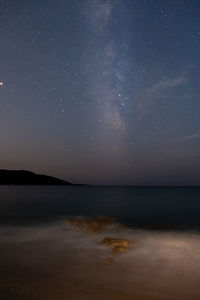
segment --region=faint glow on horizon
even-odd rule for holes
[[[0,82],[0,86],[3,86],[3,82]]]

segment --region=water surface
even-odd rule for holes
[[[8,223],[27,221],[37,219],[43,221],[67,216],[84,215],[88,216],[95,215],[101,215],[112,216],[123,222],[129,223],[130,226],[153,228],[186,228],[197,229],[200,225],[200,188],[152,187],[79,187],[49,186],[0,186],[0,211],[1,223],[7,222]]]

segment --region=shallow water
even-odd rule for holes
[[[199,221],[197,217],[199,210],[199,189],[170,189],[96,188],[22,187],[0,187],[1,195],[0,207],[1,215],[0,238],[0,299],[12,300],[19,299],[36,300],[93,299],[200,299],[200,237],[198,229]],[[116,216],[116,220],[102,231],[95,233],[89,233],[82,228],[78,228],[67,221],[69,216],[83,216],[98,215]],[[114,255],[111,249],[100,243],[104,237],[123,238],[132,242],[127,251]]]
[[[199,283],[200,279],[200,236],[196,233],[161,232],[144,230],[135,230],[127,228],[121,228],[116,224],[109,227],[100,233],[89,234],[66,223],[60,222],[49,225],[33,227],[1,227],[0,234],[0,255],[1,259],[0,266],[1,271],[0,290],[3,299],[200,299]],[[99,243],[106,236],[128,239],[134,243],[125,253],[113,254],[110,248]],[[110,263],[107,259],[112,259]]]

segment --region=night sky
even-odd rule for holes
[[[74,182],[100,184],[167,184],[171,185],[200,184],[200,4],[199,0],[47,0],[40,1],[13,0],[0,0],[0,168],[13,169],[26,169],[45,174],[56,176]]]

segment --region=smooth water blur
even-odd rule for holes
[[[17,186],[0,186],[0,193],[0,261],[0,299],[11,300],[63,300],[67,299],[76,300],[90,299],[105,300],[115,299],[162,300],[172,299],[193,300],[200,300],[199,284],[200,280],[200,235],[198,230],[193,229],[200,229],[200,188],[169,188],[101,187]],[[99,232],[91,233],[68,222],[67,217],[80,216],[91,216],[98,215],[115,217],[116,220]],[[106,237],[125,239],[131,244],[125,252],[117,254],[100,242]],[[177,231],[176,229],[191,229]],[[130,226],[121,226],[122,223]]]
[[[74,187],[54,186],[0,186],[0,216],[1,224],[5,224],[40,221],[43,222],[54,219],[60,219],[61,217],[85,215],[86,216],[101,215],[114,217],[119,221],[135,227],[158,228],[185,228],[198,229],[200,226],[200,188],[164,187],[96,187],[78,186]]]

